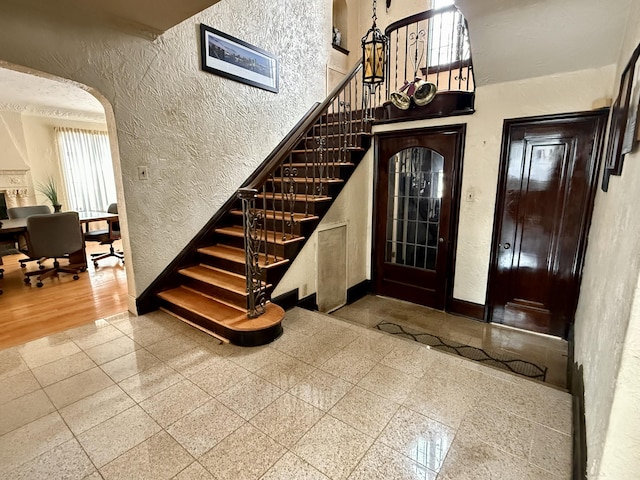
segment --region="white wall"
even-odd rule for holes
[[[323,100],[326,84],[324,74],[331,42],[331,15],[330,0],[255,2],[248,0],[225,0],[174,27],[152,42],[148,40],[93,26],[61,25],[6,3],[0,4],[0,60],[26,66],[84,84],[100,92],[112,105],[117,130],[109,134],[118,143],[121,168],[115,168],[126,206],[130,260],[126,268],[135,270],[135,285],[130,286],[130,297],[138,296],[180,251],[316,100]],[[280,93],[276,94],[238,83],[201,71],[199,63],[199,25],[200,21],[275,54],[280,59]],[[149,166],[150,181],[137,181],[138,165]],[[109,120],[111,107],[105,109]]]
[[[640,217],[638,213],[640,174],[640,150],[625,157],[622,177],[611,177],[607,194],[599,190],[596,198],[580,298],[576,315],[575,338],[575,360],[584,370],[587,447],[589,479],[636,479],[640,468],[640,417],[638,410],[640,395],[640,346],[638,342],[640,334],[638,278],[640,270]],[[615,90],[618,88],[619,77],[633,50],[640,40],[640,4],[634,2],[629,15],[626,33],[617,67]]]
[[[9,111],[0,111],[0,170],[23,170],[27,168],[26,162],[27,154],[24,143],[24,136],[21,115],[19,112]]]
[[[463,163],[462,193],[454,285],[454,298],[481,304],[485,303],[499,166],[503,121],[507,119],[549,114],[590,110],[593,101],[611,94],[614,66],[480,87],[476,89],[475,111],[474,115],[393,124],[376,127],[373,132],[463,123],[467,124]],[[471,191],[474,201],[464,200]]]

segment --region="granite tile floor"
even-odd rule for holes
[[[125,313],[0,352],[0,479],[239,479],[243,480],[390,479],[530,479],[570,479],[571,455],[571,397],[567,393],[396,337],[321,314],[296,308],[286,313],[283,335],[269,346],[250,348],[220,345],[216,340],[158,311],[138,318]]]
[[[558,338],[510,328],[495,324],[489,324],[387,297],[368,295],[351,304],[336,310],[332,315],[342,319],[369,327],[374,327],[383,320],[429,333],[436,336],[482,349],[486,351],[517,358],[548,367],[545,382],[558,387],[566,388],[568,342]]]

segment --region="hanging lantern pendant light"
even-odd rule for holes
[[[385,73],[388,45],[389,40],[377,27],[376,0],[373,0],[373,13],[372,17],[373,21],[372,26],[361,39],[363,68],[363,85],[368,88],[368,96],[363,99],[365,103],[364,108],[368,107],[367,120],[371,120],[372,99],[375,95],[375,91],[385,80]]]

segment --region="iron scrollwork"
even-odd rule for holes
[[[263,227],[265,220],[263,212],[255,207],[255,200],[258,192],[254,189],[241,189],[237,192],[242,203],[244,235],[245,255],[245,265],[246,285],[248,309],[247,316],[250,318],[256,318],[264,313],[267,299],[266,282],[262,281],[262,269],[259,264],[259,255],[261,251],[263,239],[262,234]]]

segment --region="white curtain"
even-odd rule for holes
[[[56,131],[58,144],[69,204],[65,209],[80,211],[106,211],[109,204],[116,203],[116,193],[114,176],[108,136],[105,132],[57,127]]]

